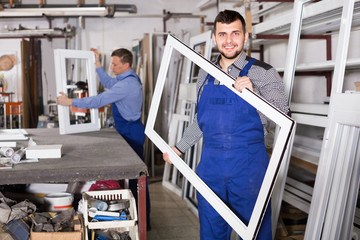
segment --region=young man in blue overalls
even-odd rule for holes
[[[268,158],[264,142],[264,125],[267,119],[253,107],[245,101],[204,71],[200,71],[197,84],[198,96],[197,112],[193,124],[187,128],[182,139],[172,149],[180,156],[203,136],[204,142],[201,159],[196,171],[199,176],[234,212],[241,220],[247,223],[251,216],[268,164]],[[225,10],[218,14],[215,20],[212,38],[220,53],[214,64],[234,78],[234,88],[240,92],[245,88],[256,92],[284,112],[288,112],[287,100],[284,91],[284,85],[279,75],[274,68],[265,63],[246,56],[243,47],[248,38],[243,17],[237,11]],[[200,235],[202,240],[230,239],[232,229],[202,196],[197,194],[200,225]],[[272,239],[271,224],[271,210],[269,204],[260,229],[257,239]],[[164,153],[164,160],[170,162],[168,154]]]

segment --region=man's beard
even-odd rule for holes
[[[240,50],[237,50],[234,54],[228,55],[230,54],[225,54],[224,52],[219,50],[220,54],[226,58],[232,60],[236,58],[241,54],[242,50],[241,48]]]

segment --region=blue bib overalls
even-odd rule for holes
[[[198,107],[197,118],[199,126],[203,133],[204,144],[201,159],[196,171],[199,176],[229,207],[241,220],[247,224],[251,216],[266,170],[268,163],[268,158],[264,143],[264,138],[263,127],[259,116],[257,110],[240,97],[234,93],[224,85],[214,85],[214,78],[208,74],[204,82],[209,82],[205,85],[198,103]],[[232,229],[226,222],[201,195],[197,192],[199,218],[200,222],[200,235],[202,240],[213,240],[217,239],[221,240],[230,239]],[[271,210],[269,204],[257,239],[272,239],[271,228]],[[252,59],[239,74],[241,76],[246,76],[255,59]]]

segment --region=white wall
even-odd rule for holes
[[[21,54],[21,40],[19,39],[14,40],[12,39],[3,39],[5,40],[0,40],[0,57],[4,55],[15,55],[16,60],[16,64],[10,69],[6,71],[0,71],[0,73],[4,74],[4,78],[7,84],[5,91],[6,92],[10,92],[14,93],[12,96],[12,101],[16,102],[18,101],[22,101],[22,77]]]

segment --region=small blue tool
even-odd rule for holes
[[[126,220],[126,215],[125,213],[121,213],[121,216],[119,217],[108,216],[96,215],[95,214],[94,219],[106,221],[121,220]]]

